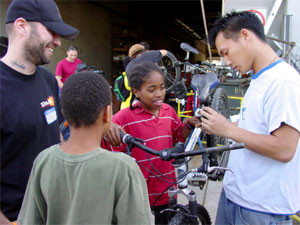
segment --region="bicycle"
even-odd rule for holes
[[[228,96],[224,88],[218,85],[219,81],[219,77],[216,73],[219,69],[219,68],[211,64],[203,62],[200,64],[193,64],[189,62],[190,53],[199,54],[198,50],[185,43],[181,43],[180,48],[186,52],[185,61],[182,62],[177,60],[175,56],[169,51],[159,64],[159,65],[165,75],[165,84],[167,92],[167,96],[169,96],[169,103],[173,102],[177,103],[177,113],[180,118],[191,117],[200,105],[208,106],[221,114],[229,120],[230,113],[228,100]],[[227,139],[225,138],[214,135],[209,135],[201,137],[208,147],[223,145],[227,145]],[[229,154],[227,151],[226,153],[216,153],[210,155],[212,165],[219,165],[224,158],[225,166],[228,160]],[[189,75],[189,73],[192,77],[190,84],[188,88],[186,86],[186,82]],[[183,67],[182,73],[181,77],[181,67]]]
[[[92,66],[86,67],[88,66],[84,63],[81,63],[77,65],[76,68],[75,73],[85,71],[90,71],[104,76],[105,75],[103,70],[96,69],[98,68],[96,66]]]
[[[198,186],[202,189],[209,177],[208,175],[219,169],[226,170],[231,170],[229,169],[216,166],[211,167],[209,164],[208,154],[211,153],[223,151],[227,151],[244,148],[245,147],[243,143],[237,143],[224,146],[205,148],[191,151],[192,148],[188,149],[185,148],[183,143],[178,143],[172,148],[165,149],[158,151],[152,149],[143,144],[143,140],[134,137],[128,134],[124,134],[120,133],[122,142],[127,144],[126,152],[130,155],[132,147],[137,147],[150,154],[158,156],[163,160],[167,160],[168,161],[174,159],[173,164],[177,171],[177,181],[172,184],[168,191],[169,199],[169,209],[165,209],[160,213],[168,213],[169,219],[169,225],[192,224],[211,224],[211,218],[206,208],[197,202],[197,197],[195,192],[188,189],[188,186]],[[202,166],[188,171],[187,164],[189,157],[202,154],[203,160]],[[185,196],[189,202],[187,205],[178,204],[176,198],[177,193]],[[171,187],[175,184],[179,185],[178,188]],[[198,132],[200,128],[196,128],[193,132]]]

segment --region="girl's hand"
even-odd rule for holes
[[[198,118],[194,116],[190,118],[188,118],[185,120],[185,124],[187,124],[187,126],[194,127],[200,127],[201,125],[201,124]]]
[[[117,146],[117,147],[121,145],[122,143],[120,136],[120,132],[126,133],[122,128],[122,127],[117,124],[113,123],[111,123],[111,125],[110,129],[106,134],[105,136],[107,141],[113,146]]]

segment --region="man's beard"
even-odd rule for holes
[[[46,57],[45,52],[45,47],[44,43],[39,40],[39,36],[34,28],[31,32],[29,39],[26,42],[24,46],[25,55],[25,59],[37,66],[40,65],[49,64],[50,62],[50,57],[48,58]]]

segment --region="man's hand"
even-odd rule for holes
[[[62,88],[63,87],[62,78],[61,76],[57,75],[55,75],[55,77],[58,83],[59,88]]]
[[[205,130],[207,134],[214,134],[218,136],[220,136],[227,137],[227,136],[226,132],[230,130],[234,124],[233,124],[229,121],[222,115],[215,111],[209,107],[203,107],[203,108],[201,112],[202,118],[201,116],[202,125],[202,129],[204,129]]]
[[[107,141],[113,146],[120,146],[122,143],[120,136],[120,132],[126,133],[122,128],[122,127],[114,123],[111,123],[111,127],[110,129],[105,136]]]
[[[158,50],[161,52],[162,56],[166,56],[168,52],[167,50],[161,49],[162,50]]]

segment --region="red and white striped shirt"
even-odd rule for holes
[[[166,148],[170,148],[179,141],[184,141],[181,131],[183,124],[172,107],[167,104],[163,104],[159,111],[159,115],[157,116],[145,110],[139,102],[138,102],[133,110],[127,108],[120,111],[113,116],[113,122],[121,126],[129,134],[135,137],[143,139],[145,142],[146,146],[156,150],[162,150]],[[137,162],[143,165],[140,167],[147,183],[150,203],[151,207],[155,202],[154,206],[168,204],[168,197],[167,192],[161,196],[157,202],[154,201],[170,186],[170,184],[157,178],[149,172],[150,171],[155,174],[159,176],[157,171],[152,167],[154,167],[162,174],[168,177],[175,178],[175,171],[170,161],[162,161],[159,157],[149,154],[138,148],[133,148],[131,156],[135,158]],[[113,151],[125,151],[126,146],[124,143],[120,148],[113,147]],[[160,177],[173,183],[175,179],[170,179],[160,176]],[[143,166],[150,170],[148,172]]]

